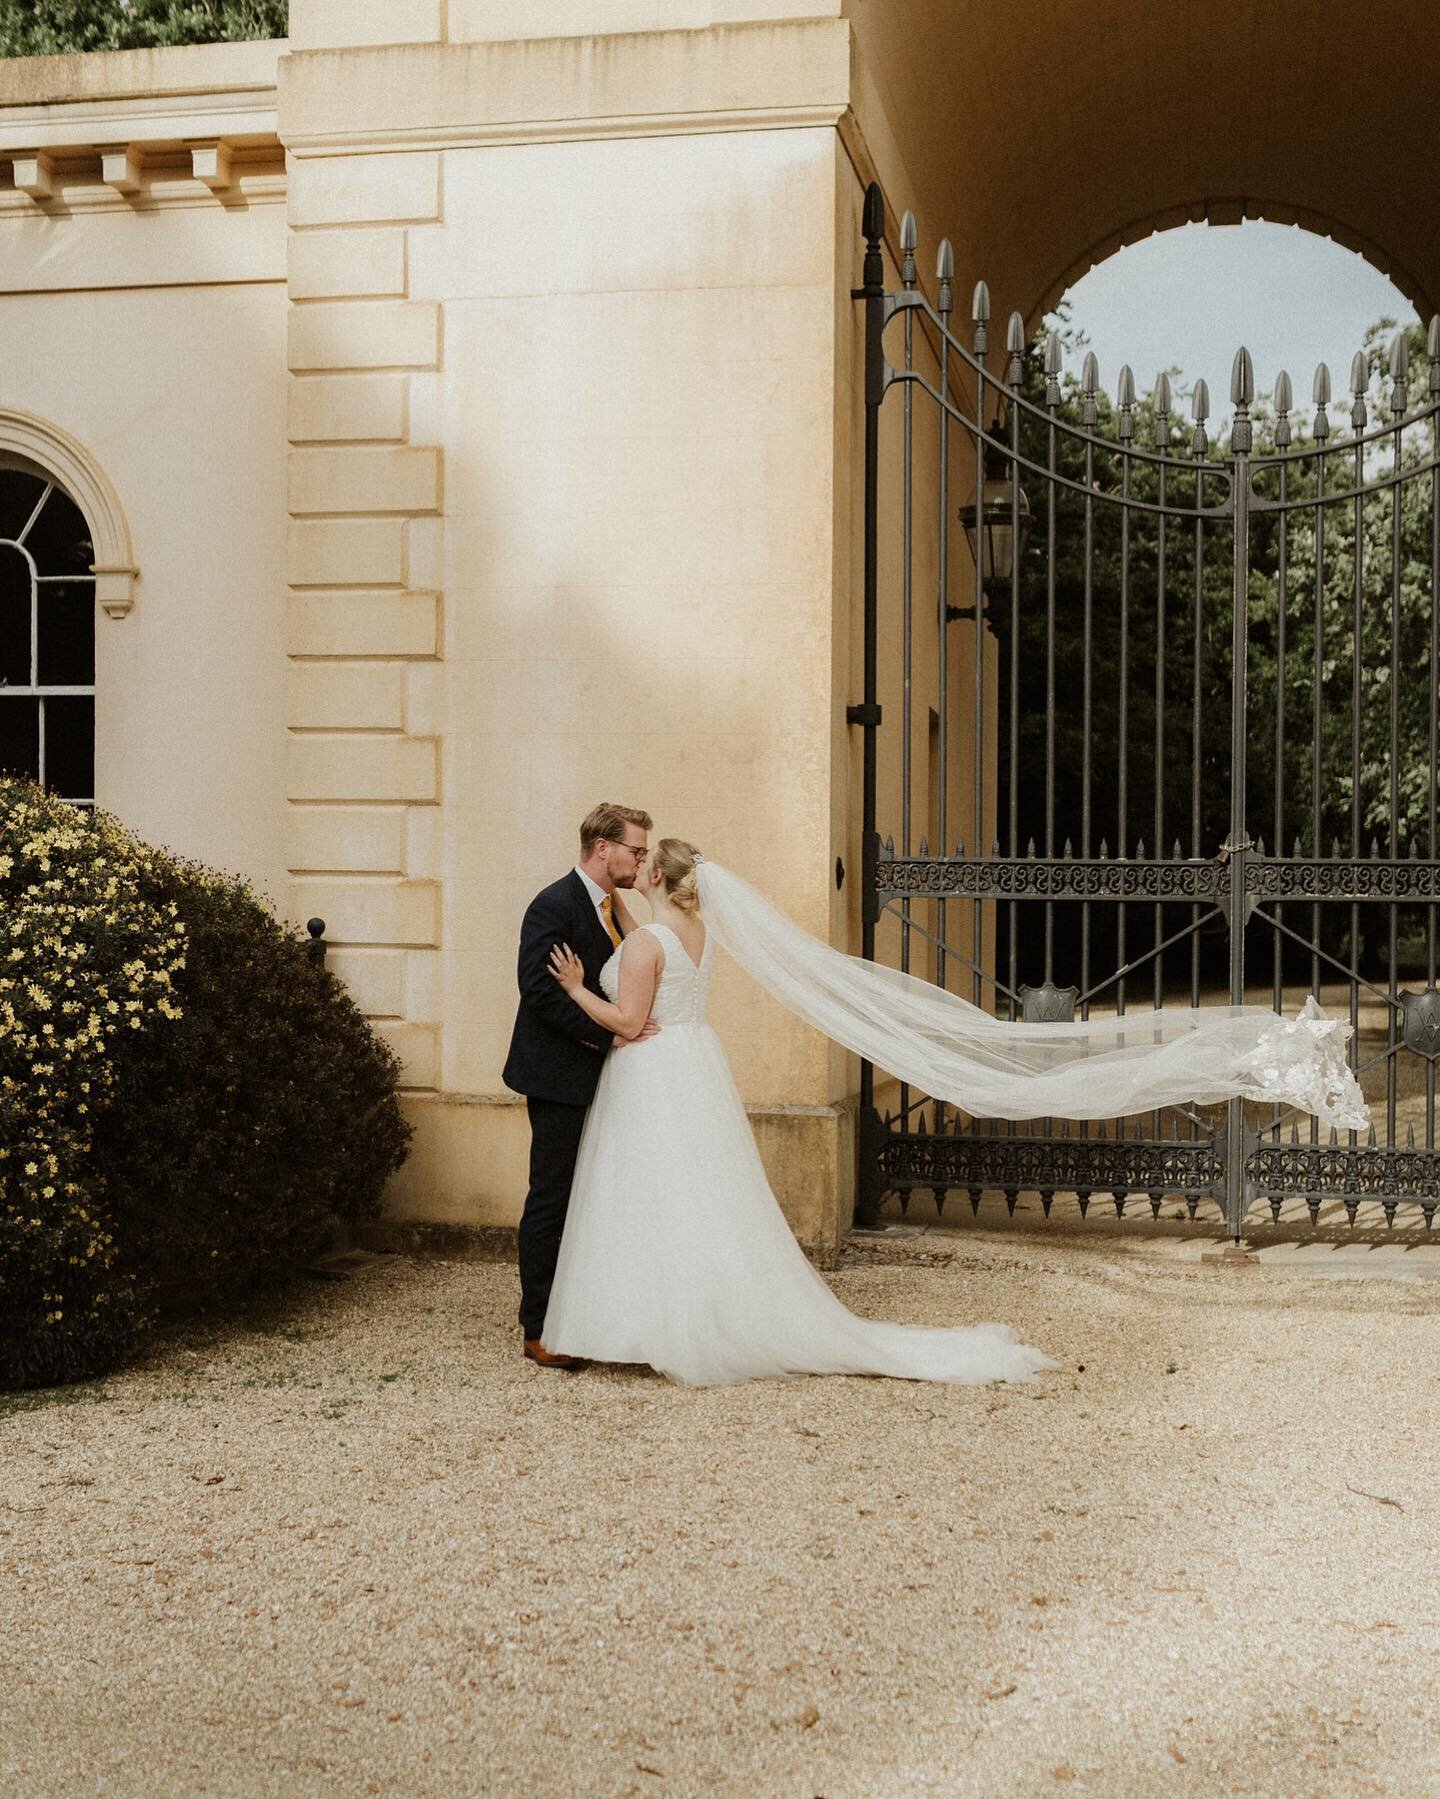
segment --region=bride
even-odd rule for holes
[[[1365,1121],[1363,1101],[1343,1057],[1348,1026],[1326,1019],[1311,1000],[1294,1023],[1252,1006],[1149,1013],[1051,1027],[1010,1024],[908,975],[844,955],[805,933],[740,879],[677,838],[666,838],[637,883],[648,890],[653,919],[627,935],[600,975],[604,1000],[585,988],[582,964],[566,944],[553,951],[550,970],[572,1000],[606,1030],[634,1040],[652,1017],[660,1031],[607,1057],[586,1122],[541,1342],[554,1355],[650,1366],[684,1384],[705,1385],[805,1373],[851,1373],[968,1383],[1023,1379],[1056,1363],[1001,1324],[925,1328],[864,1319],[846,1310],[801,1251],[772,1193],[719,1039],[705,1020],[716,939],[777,998],[835,1039],[972,1116],[1115,1116],[1188,1100],[1201,1103],[1237,1096],[1294,1104],[1350,1129]]]

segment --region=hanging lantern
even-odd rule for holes
[[[1017,555],[1022,556],[1030,519],[1030,505],[1022,487],[1012,488],[1007,449],[1004,443],[987,434],[983,458],[984,478],[980,493],[973,492],[958,513],[973,559],[978,562],[982,590],[988,592],[998,585],[1008,585],[1015,569]],[[1018,522],[1018,543],[1015,528]]]

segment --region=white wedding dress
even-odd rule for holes
[[[652,923],[638,927],[658,935],[665,959],[651,1011],[662,1030],[608,1054],[585,1126],[542,1341],[549,1351],[605,1362],[646,1364],[686,1385],[715,1385],[762,1377],[847,1373],[975,1384],[1022,1379],[1057,1364],[1000,1324],[928,1328],[867,1320],[846,1310],[804,1255],[771,1192],[747,1117],[718,1038],[706,1020],[715,935],[709,929],[698,968],[670,928]],[[600,984],[613,1003],[617,995],[621,950],[603,969]]]

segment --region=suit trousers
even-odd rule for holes
[[[530,1183],[518,1232],[519,1265],[522,1295],[519,1316],[524,1338],[540,1338],[556,1268],[580,1142],[588,1107],[532,1097],[526,1101],[531,1130]]]

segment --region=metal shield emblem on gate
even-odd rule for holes
[[[1403,1011],[1405,1046],[1418,1054],[1432,1060],[1440,1059],[1440,990],[1431,988],[1420,992],[1402,991],[1399,996]]]
[[[1079,989],[1075,987],[1058,988],[1049,980],[1038,987],[1024,985],[1019,990],[1023,1008],[1023,1021],[1029,1023],[1069,1023],[1074,1021]]]

